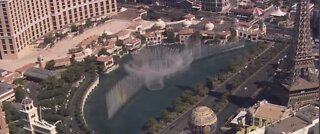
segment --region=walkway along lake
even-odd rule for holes
[[[247,47],[218,55],[213,56],[198,60],[191,64],[190,68],[186,71],[175,75],[165,80],[165,86],[163,90],[151,91],[146,89],[141,91],[128,102],[111,120],[108,120],[106,105],[106,92],[119,80],[127,75],[123,68],[123,64],[130,60],[130,56],[124,57],[121,61],[119,68],[107,75],[104,74],[100,75],[100,82],[96,89],[92,91],[92,92],[88,98],[84,108],[84,113],[85,119],[91,129],[100,134],[139,134],[142,132],[142,128],[149,118],[154,117],[159,117],[162,109],[171,106],[173,99],[181,94],[181,92],[196,83],[200,82],[204,82],[207,76],[214,75],[218,73],[221,69],[225,69],[229,60],[235,57],[239,54],[245,52],[246,48]]]

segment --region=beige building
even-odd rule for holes
[[[39,117],[38,113],[38,109],[33,105],[33,100],[27,97],[21,101],[23,109],[21,110],[20,110],[24,127],[25,134],[57,134],[56,130],[56,126],[52,125],[41,119],[41,114]]]
[[[221,12],[222,12],[229,8],[230,6],[229,0],[201,0],[201,9],[205,11]]]
[[[15,98],[14,85],[2,82],[0,82],[0,103],[4,102],[5,101],[11,101],[15,100]]]
[[[27,54],[31,44],[53,30],[57,30],[61,29],[70,24],[86,20],[90,18],[95,18],[96,21],[101,17],[114,14],[117,12],[117,4],[116,0],[35,0],[31,1],[17,0],[1,0],[0,3],[0,59],[16,59],[21,57]]]

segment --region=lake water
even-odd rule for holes
[[[234,51],[199,60],[192,63],[189,69],[165,80],[165,87],[161,90],[153,91],[145,90],[147,89],[142,90],[129,101],[111,120],[108,120],[106,106],[106,93],[115,83],[126,75],[122,65],[130,60],[130,56],[124,57],[121,61],[120,68],[106,75],[100,75],[100,83],[88,98],[88,99],[85,105],[84,112],[85,119],[91,129],[102,134],[139,134],[142,132],[142,128],[149,118],[154,117],[160,117],[160,111],[165,108],[171,106],[173,99],[181,94],[181,92],[196,83],[200,82],[204,82],[207,76],[213,75],[217,74],[220,70],[225,68],[228,61],[237,55],[244,52],[247,48],[242,48]]]

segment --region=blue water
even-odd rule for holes
[[[157,117],[160,115],[160,111],[165,108],[171,106],[173,99],[181,94],[182,89],[186,89],[196,83],[200,82],[204,82],[207,76],[214,75],[218,73],[221,69],[225,69],[228,60],[245,51],[247,49],[243,48],[241,49],[219,55],[218,56],[214,56],[194,62],[187,71],[177,74],[174,76],[165,80],[165,87],[161,90],[156,91],[142,90],[135,96],[110,120],[107,119],[106,98],[105,98],[107,90],[111,88],[119,79],[123,78],[126,74],[122,67],[122,64],[131,59],[129,56],[122,59],[119,70],[114,71],[107,75],[100,75],[100,83],[96,89],[92,93],[89,97],[85,105],[84,113],[86,121],[91,129],[97,132],[104,134],[140,134],[143,126],[150,117]]]

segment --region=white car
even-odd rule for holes
[[[247,87],[244,87],[244,90],[247,90]]]

